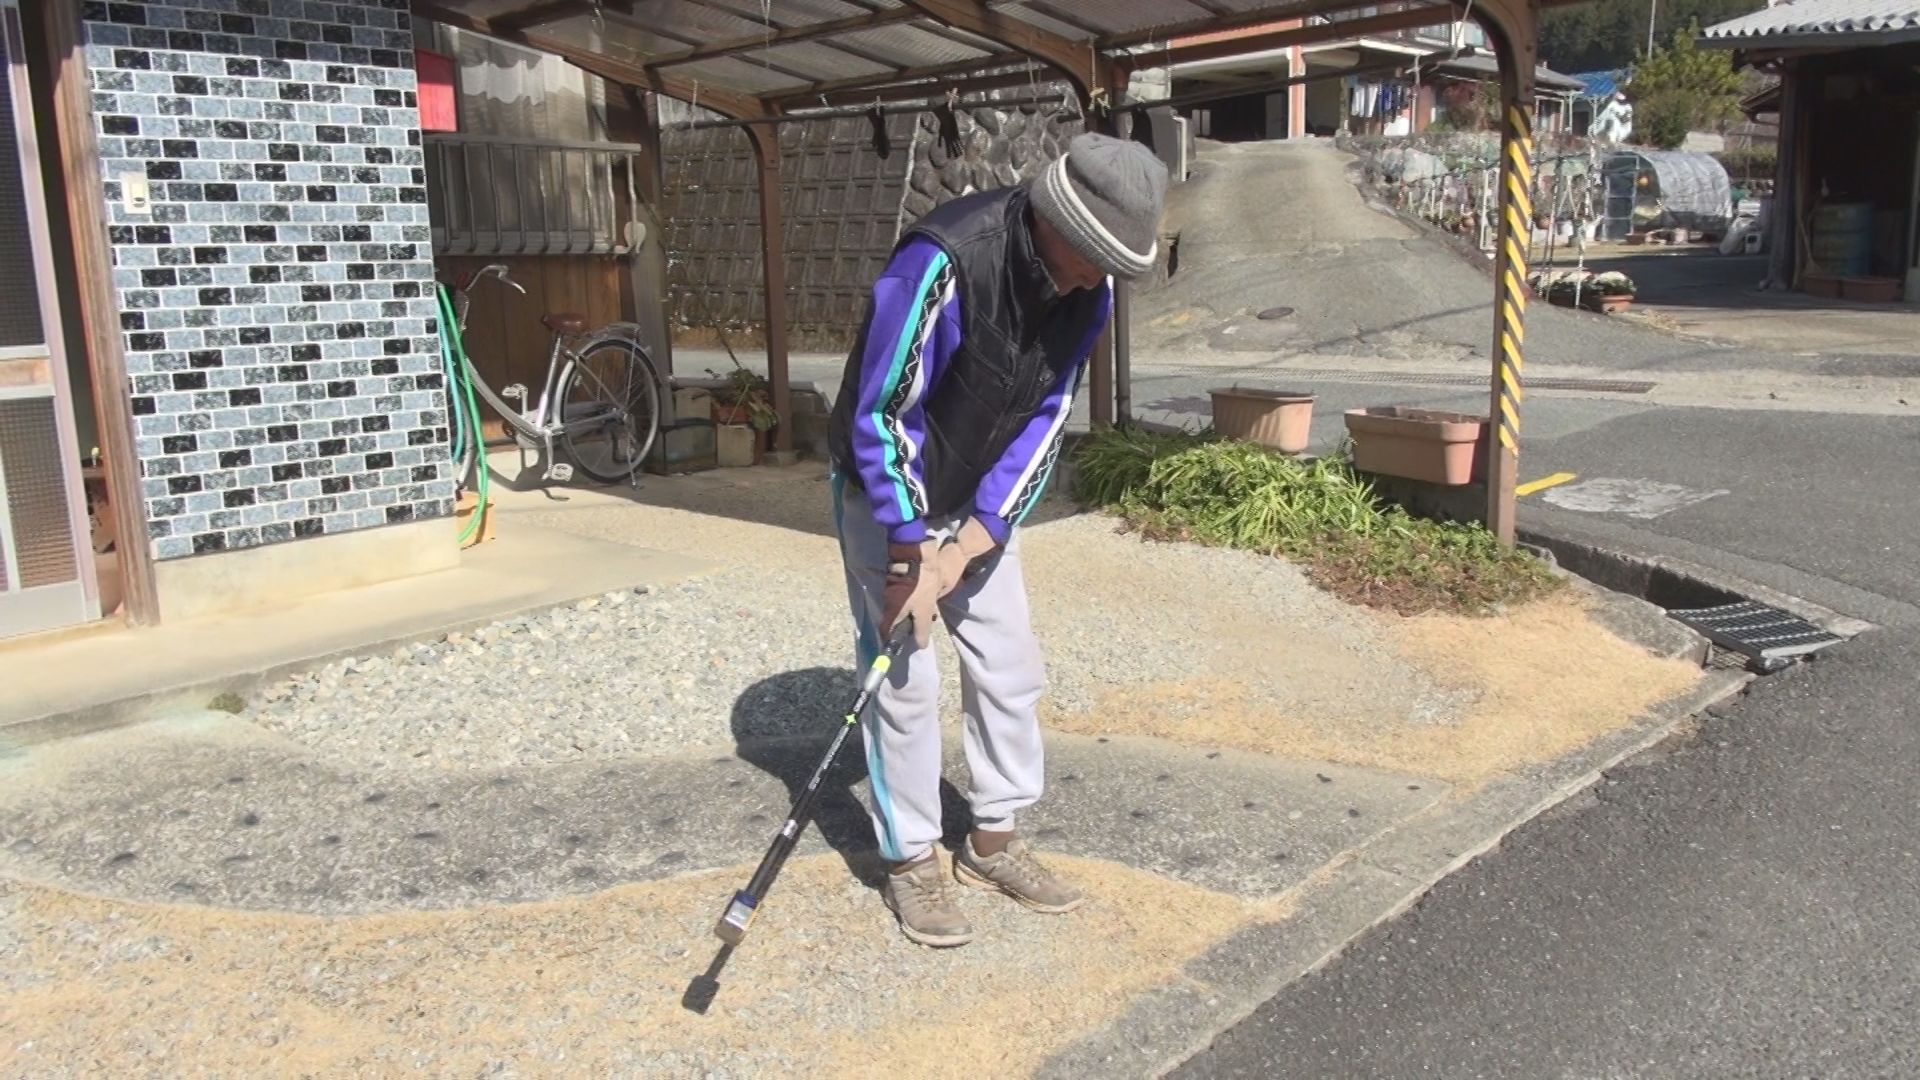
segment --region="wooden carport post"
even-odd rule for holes
[[[786,270],[781,199],[781,159],[777,123],[750,124],[745,128],[756,152],[763,261],[764,314],[768,372],[776,418],[774,451],[781,463],[790,463],[793,447],[793,420],[787,330],[788,311]]]
[[[1114,280],[1112,292],[1112,309],[1109,332],[1102,334],[1102,346],[1099,352],[1103,365],[1096,365],[1096,372],[1110,359],[1110,366],[1107,370],[1109,385],[1102,394],[1096,382],[1094,404],[1094,424],[1126,426],[1131,423],[1131,285],[1123,280]],[[1109,109],[1105,125],[1107,133],[1117,138],[1131,138],[1134,114],[1118,108],[1120,98],[1129,84],[1130,76],[1120,65],[1110,63],[1105,66],[1105,84]],[[1107,414],[1103,419],[1099,414],[1102,405],[1106,406]],[[1109,341],[1111,345],[1110,354],[1105,346]]]
[[[1537,0],[1481,0],[1479,20],[1494,42],[1500,66],[1503,112],[1495,273],[1495,309],[1489,443],[1487,458],[1487,526],[1504,546],[1515,542],[1517,475],[1524,364],[1524,321],[1529,289],[1526,242],[1532,232],[1532,117],[1537,46]]]
[[[1089,363],[1091,425],[1097,430],[1128,422],[1127,410],[1120,405],[1131,397],[1125,384],[1130,378],[1130,307],[1127,282],[1115,279],[1112,284],[1112,317],[1097,339]],[[1095,122],[1089,125],[1103,134],[1118,138],[1129,138],[1132,116],[1116,108],[1121,91],[1127,86],[1128,75],[1116,64],[1109,62],[1096,66],[1101,78],[1097,87],[1077,82],[1083,115]]]

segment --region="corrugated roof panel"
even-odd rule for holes
[[[790,26],[848,18],[865,14],[874,6],[885,7],[896,6],[889,3],[866,5],[849,3],[844,0],[771,0],[771,18],[776,23]],[[756,9],[760,7],[758,0],[731,0],[730,6],[739,9]]]
[[[642,63],[699,46],[752,41],[754,37],[872,12],[902,10],[901,0],[625,0],[620,4],[595,5],[591,12],[539,24],[534,32],[622,61]],[[1006,55],[1010,50],[989,40],[919,18],[863,31],[745,51],[741,55],[676,66],[673,74],[739,93],[759,95],[787,92],[812,82],[888,78],[891,69],[952,65]],[[1191,26],[1221,12],[1254,13],[1283,6],[1282,0],[1203,0],[1136,0],[995,0],[995,11],[1071,40],[1084,42],[1090,34],[1141,34],[1159,27]],[[449,10],[486,18],[526,10],[528,0],[435,0]],[[1331,7],[1349,8],[1355,0],[1324,0]],[[845,42],[862,56],[831,47],[830,42]],[[1840,0],[1798,0],[1804,5]],[[1910,8],[1920,0],[1900,0]]]
[[[758,16],[758,4],[741,4],[738,13],[686,0],[637,0],[631,5],[630,16],[633,22],[653,26],[667,35],[690,37],[702,42],[730,40],[760,32],[766,28]]]
[[[756,95],[770,94],[797,89],[805,85],[804,81],[765,68],[753,61],[734,57],[722,57],[677,66],[670,70],[680,79]]]
[[[1912,0],[1787,0],[1777,5],[1709,27],[1701,35],[1708,41],[1734,41],[1827,35],[1889,33],[1920,30],[1920,4]]]
[[[1157,27],[1184,24],[1206,18],[1213,13],[1186,0],[1100,0],[1096,3],[1087,3],[1082,0],[1056,0],[1058,8],[1072,14],[1075,18],[1098,26],[1103,34],[1124,33],[1147,30]],[[1252,8],[1272,6],[1277,0],[1250,0]]]
[[[1004,13],[1060,37],[1075,41],[1083,41],[1104,32],[1104,23],[1089,13],[1078,9],[1084,7],[1069,0],[1034,0],[1030,2],[1010,4],[998,9]]]
[[[561,39],[579,47],[599,51],[612,59],[627,62],[640,62],[665,54],[682,51],[688,47],[684,42],[663,37],[627,23],[602,20],[597,26],[591,15],[581,15],[538,26],[535,31],[542,36]]]
[[[894,68],[833,47],[831,43],[838,38],[776,45],[770,49],[756,49],[734,55],[753,64],[767,58],[778,66],[803,72],[816,81],[823,81],[866,76],[877,76],[889,73]]]
[[[1237,13],[1249,12],[1278,6],[1276,0],[1216,0],[1213,6],[1224,8]],[[1367,5],[1356,3],[1348,5],[1348,9],[1356,9]],[[1370,5],[1384,9],[1391,5],[1385,4]],[[1335,11],[1335,18],[1343,15],[1344,11]],[[1338,4],[1329,4],[1330,7],[1338,7]]]
[[[983,57],[1004,50],[972,47],[909,24],[895,24],[844,35],[836,39],[897,61],[900,67],[913,67],[942,64]]]

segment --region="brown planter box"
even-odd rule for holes
[[[1274,448],[1289,454],[1300,453],[1308,446],[1315,396],[1309,393],[1249,388],[1211,389],[1213,428],[1223,436]]]
[[[1903,292],[1900,279],[1877,277],[1849,277],[1841,280],[1841,296],[1849,300],[1876,303],[1890,303],[1901,300]]]
[[[1825,298],[1840,299],[1842,292],[1841,279],[1835,275],[1816,273],[1804,274],[1802,281],[1804,290],[1808,295]]]
[[[1394,406],[1380,406],[1346,411],[1346,425],[1354,441],[1354,466],[1361,471],[1401,477],[1448,486],[1462,485],[1485,479],[1487,418],[1451,412]]]

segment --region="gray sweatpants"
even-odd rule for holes
[[[1043,790],[1043,750],[1037,708],[1046,676],[1032,629],[1016,537],[980,573],[957,588],[940,604],[940,620],[952,638],[959,661],[965,725],[963,743],[972,781],[968,795],[976,828],[991,831],[1013,830],[1017,813],[1037,801]],[[863,728],[871,784],[870,811],[883,857],[897,861],[917,859],[942,838],[940,793],[942,749],[939,715],[940,675],[934,648],[910,648],[877,695]],[[863,671],[882,647],[879,634],[888,536],[874,518],[857,482],[835,476],[832,493],[851,607],[857,627],[859,665]],[[945,535],[961,522],[935,522],[934,535]]]

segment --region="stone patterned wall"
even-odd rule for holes
[[[155,558],[175,558],[448,515],[453,493],[409,20],[407,0],[118,0],[86,5],[86,35],[144,491]],[[123,205],[122,176],[146,177],[151,212],[134,214]]]

